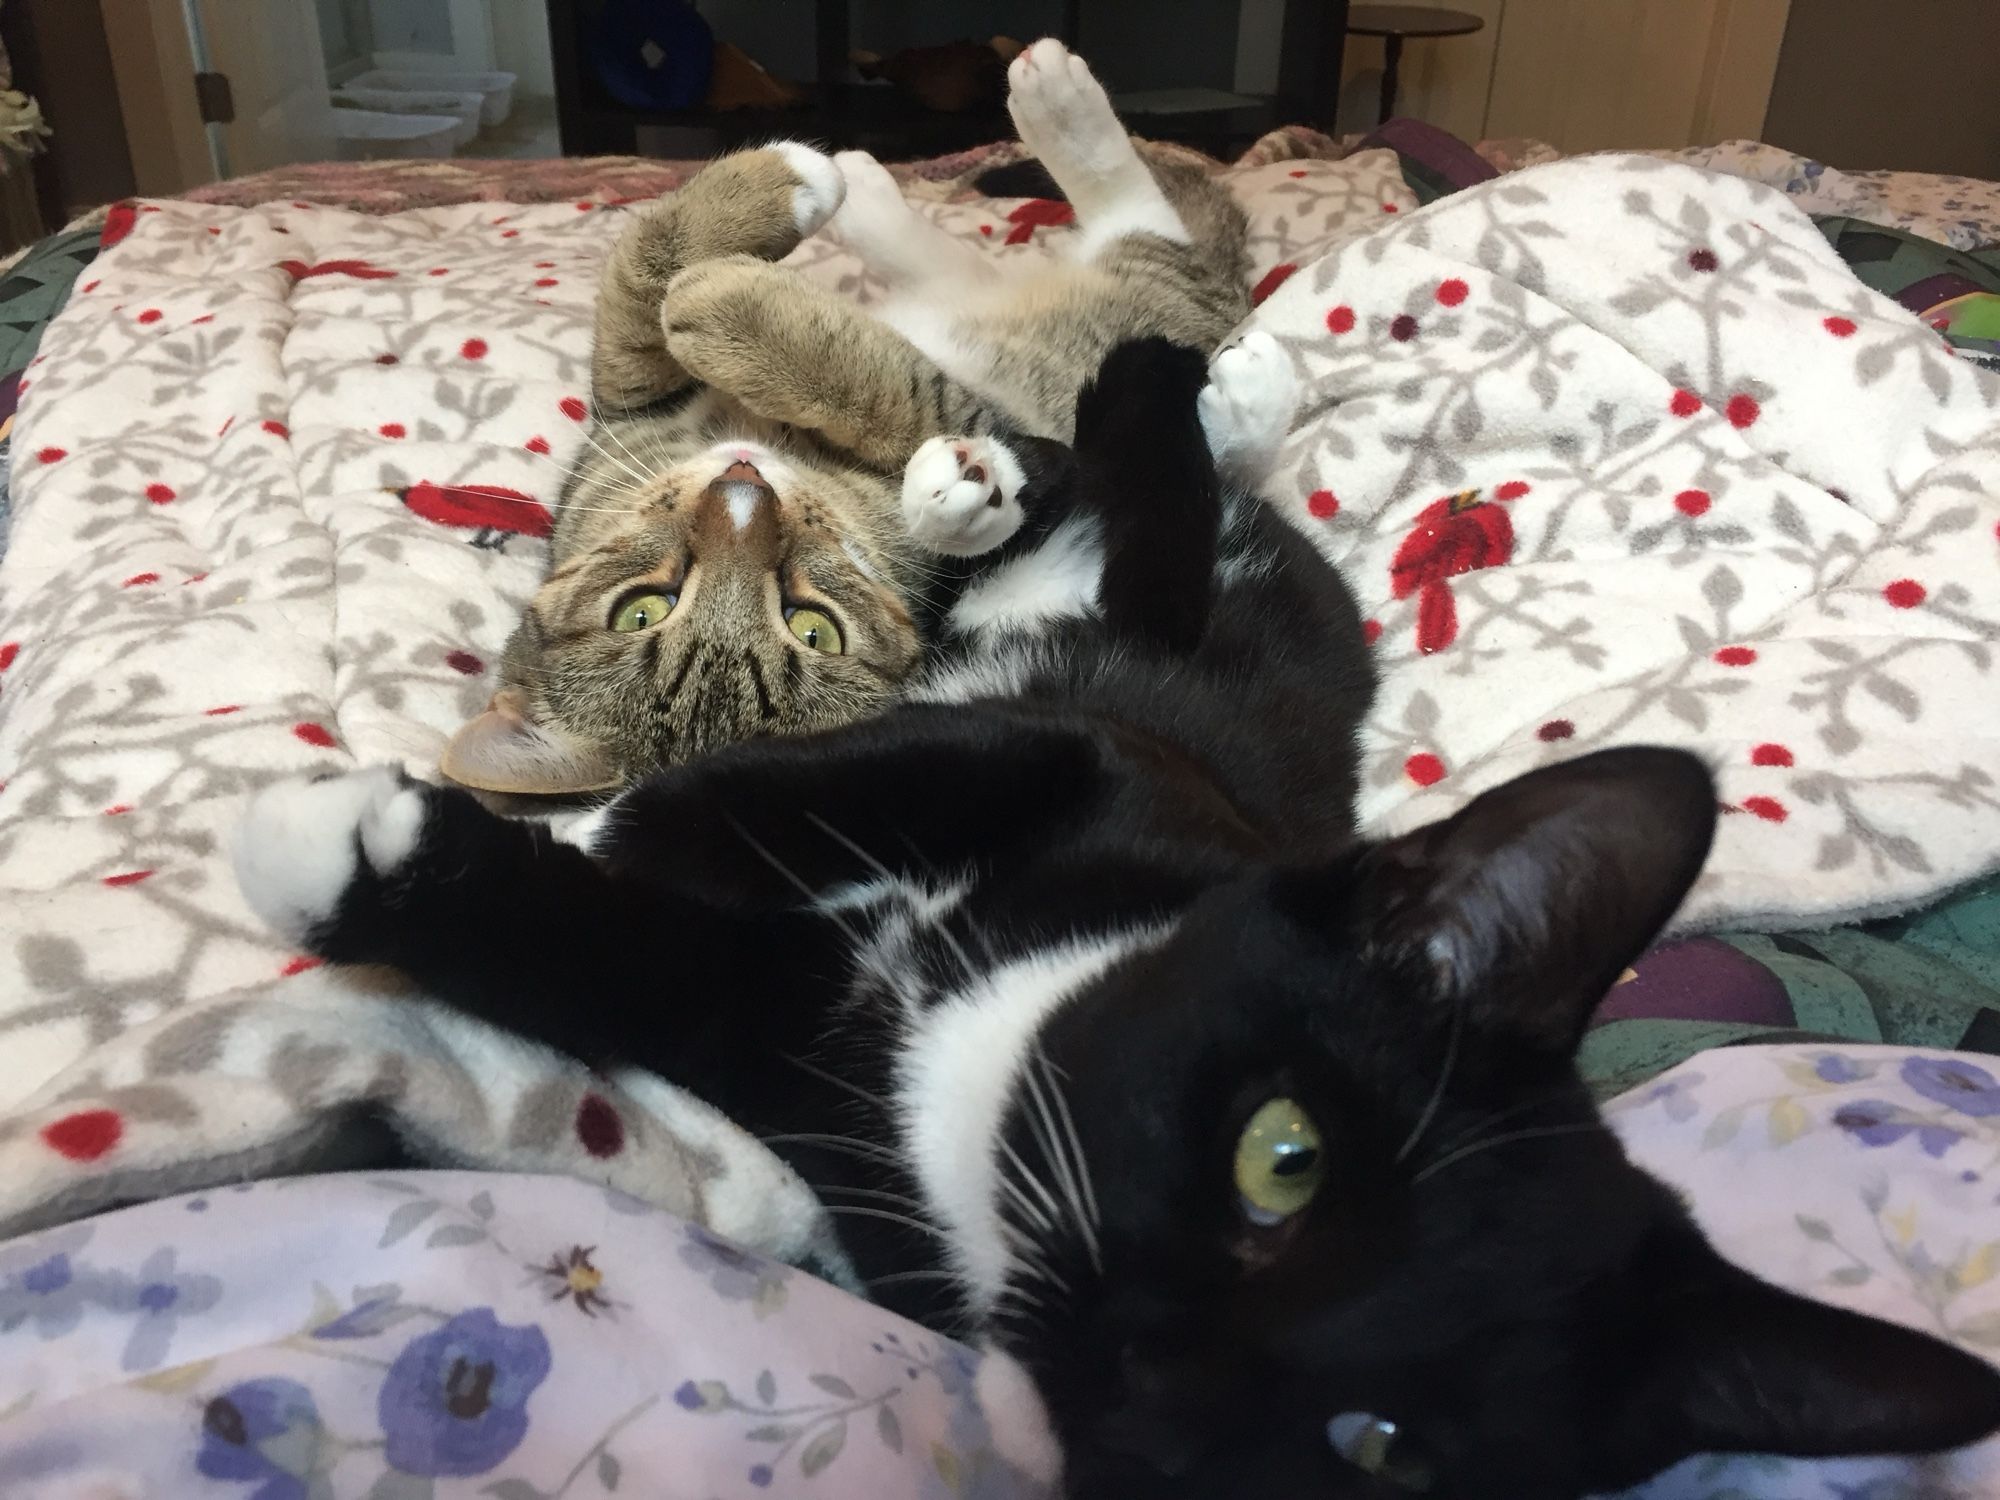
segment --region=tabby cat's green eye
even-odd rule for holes
[[[675,596],[661,593],[645,593],[630,597],[619,604],[612,615],[610,628],[617,633],[644,631],[657,624],[669,614],[675,603]]]
[[[1275,1226],[1305,1207],[1320,1189],[1325,1175],[1322,1142],[1315,1124],[1300,1104],[1289,1098],[1267,1100],[1251,1117],[1238,1140],[1234,1161],[1234,1177],[1245,1216],[1261,1227]]]
[[[788,627],[793,635],[811,649],[826,654],[841,654],[845,648],[840,630],[829,614],[816,608],[799,607],[790,611],[786,617]]]

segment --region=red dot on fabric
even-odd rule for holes
[[[460,354],[468,360],[479,360],[484,358],[488,351],[488,344],[481,338],[469,338],[461,345]]]
[[[158,505],[172,503],[177,497],[177,493],[173,488],[162,482],[155,482],[148,485],[145,491],[145,496],[149,502]]]
[[[537,287],[544,288],[554,287],[560,284],[558,278],[546,277],[536,279],[533,285]]]
[[[333,734],[323,726],[315,722],[307,721],[295,724],[292,729],[294,736],[305,743],[320,748],[331,748],[337,743]]]
[[[579,398],[571,396],[562,399],[559,406],[563,413],[573,421],[582,422],[587,414],[587,405]]]
[[[93,279],[82,286],[81,291],[86,294],[94,292],[101,284],[100,280]]]
[[[103,877],[101,884],[110,887],[125,887],[138,884],[150,878],[155,872],[150,868]]]
[[[1411,780],[1420,786],[1428,787],[1443,779],[1446,774],[1445,765],[1438,756],[1428,753],[1419,753],[1409,757],[1405,763],[1404,770]]]
[[[1725,408],[1726,419],[1734,426],[1740,429],[1748,428],[1758,420],[1761,410],[1759,403],[1749,395],[1740,393],[1731,397]]]
[[[209,575],[206,571],[189,576],[184,580],[182,586],[186,586],[198,583],[205,580]]]
[[[485,671],[485,663],[478,656],[463,650],[453,650],[445,656],[446,664],[459,673],[466,675],[477,675]]]
[[[239,712],[242,706],[232,704],[214,707],[204,712],[206,716],[226,716]]]
[[[67,457],[67,450],[60,447],[50,446],[39,449],[35,456],[42,464],[52,464]]]
[[[9,669],[18,656],[19,650],[19,642],[8,642],[0,645],[0,672]]]
[[[547,270],[555,268],[556,263],[552,261],[543,260],[534,263],[534,269]]]
[[[1516,480],[1504,482],[1495,488],[1494,497],[1500,501],[1513,501],[1529,493],[1531,488],[1527,482]]]
[[[574,206],[577,211],[589,211],[595,206],[593,202],[586,200],[576,202]]]
[[[1444,281],[1439,285],[1434,294],[1437,302],[1447,307],[1455,307],[1463,303],[1469,294],[1469,287],[1463,279],[1452,278]]]
[[[990,237],[993,232],[993,225],[990,223],[983,223],[979,225],[979,232],[984,236]]]
[[[1380,205],[1382,212],[1390,214],[1394,214],[1400,211],[1398,205],[1385,202]]]
[[[222,231],[218,226],[208,226],[206,232],[211,235],[220,235]]]
[[[115,816],[130,813],[133,809],[132,805],[120,803],[109,806],[104,809],[104,816]]]
[[[1734,667],[1752,665],[1758,658],[1755,649],[1743,646],[1728,646],[1715,651],[1713,659],[1720,664]]]
[[[1363,621],[1363,633],[1365,643],[1371,646],[1377,642],[1383,633],[1383,626],[1378,619],[1371,618]]]
[[[509,229],[504,231],[501,237],[507,239],[518,237],[519,231],[515,229]]]
[[[1852,336],[1857,330],[1857,324],[1851,319],[1841,316],[1829,316],[1823,320],[1823,327],[1830,334],[1838,338],[1846,338]]]
[[[1698,395],[1688,390],[1678,390],[1673,394],[1670,404],[1670,409],[1673,415],[1684,418],[1693,416],[1701,409],[1702,403]]]
[[[1696,271],[1706,273],[1714,272],[1719,267],[1719,259],[1713,250],[1705,247],[1690,252],[1687,258],[1688,265]]]
[[[280,421],[268,419],[261,423],[262,430],[271,435],[287,439],[290,435],[288,426]]]
[[[538,435],[528,440],[524,446],[529,451],[546,456],[550,451],[550,445],[546,439]]]
[[[1894,608],[1907,609],[1923,604],[1927,597],[1927,589],[1914,579],[1900,579],[1887,584],[1882,591],[1884,599]]]
[[[1326,320],[1329,330],[1335,334],[1344,334],[1352,330],[1355,325],[1356,317],[1353,309],[1346,305],[1339,305],[1330,310]]]
[[[1572,738],[1575,732],[1573,723],[1565,719],[1556,719],[1544,723],[1537,729],[1537,738],[1545,742],[1555,742]]]
[[[290,960],[280,968],[280,977],[292,977],[322,967],[324,962],[321,958],[309,956],[299,956]]]
[[[156,308],[149,308],[142,311],[137,317],[137,321],[141,324],[149,325],[160,321],[163,316],[162,311]]]
[[[399,364],[399,356],[393,353],[384,353],[376,356],[374,361],[377,365],[386,366],[393,366]]]
[[[1765,767],[1791,767],[1794,763],[1794,757],[1787,747],[1779,743],[1767,742],[1756,745],[1751,751],[1751,760],[1753,765]]]
[[[1706,491],[1698,489],[1685,489],[1674,496],[1675,508],[1688,517],[1700,517],[1710,509],[1712,502],[1711,496]]]
[[[1289,172],[1288,176],[1294,179],[1300,179],[1305,178],[1308,174],[1306,170],[1302,169],[1294,169]]]
[[[1336,515],[1340,508],[1338,499],[1331,490],[1321,489],[1311,493],[1307,500],[1307,509],[1312,516],[1319,519],[1329,519]]]
[[[40,1132],[41,1139],[52,1149],[70,1160],[89,1161],[99,1159],[115,1148],[123,1134],[123,1118],[116,1112],[105,1108],[76,1112],[53,1121]]]
[[[201,325],[209,323],[215,319],[212,313],[199,316],[191,320],[192,324],[197,325]]]
[[[1789,815],[1788,809],[1776,799],[1765,796],[1752,796],[1744,800],[1742,807],[1763,820],[1778,823],[1785,821]]]
[[[449,268],[437,267],[429,270],[427,274],[432,277],[440,277],[449,274]]]
[[[406,436],[406,428],[402,423],[383,423],[378,430],[381,436],[391,439],[400,439]]]
[[[575,1119],[576,1134],[586,1152],[593,1157],[603,1158],[618,1154],[624,1143],[624,1126],[616,1110],[596,1093],[585,1093],[579,1104]]]
[[[131,576],[124,580],[121,587],[129,588],[157,583],[161,576],[155,572],[143,572]]]
[[[1392,322],[1389,330],[1391,338],[1399,342],[1406,342],[1415,337],[1419,330],[1419,323],[1414,316],[1407,314],[1398,315]]]

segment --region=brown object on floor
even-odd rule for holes
[[[806,92],[801,86],[776,77],[739,48],[727,42],[719,41],[715,44],[712,76],[705,102],[707,108],[718,111],[757,108],[796,108],[805,101]]]
[[[907,48],[886,57],[862,50],[851,51],[849,59],[864,79],[883,79],[927,109],[942,113],[961,113],[979,109],[998,108],[1006,96],[1006,67],[1022,49],[1021,42],[998,35],[986,42],[960,41],[933,46]]]

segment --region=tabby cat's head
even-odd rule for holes
[[[1680,903],[1703,861],[1714,822],[1714,789],[1698,761],[1671,751],[1621,749],[1536,772],[1486,794],[1447,821],[1315,867],[1262,875],[1216,891],[1164,940],[1055,1009],[1003,1127],[1001,1207],[1014,1262],[989,1328],[1039,1386],[1067,1453],[1067,1493],[1080,1497],[1296,1500],[1564,1500],[1622,1489],[1693,1453],[1873,1454],[1930,1452],[1985,1437],[2000,1426],[2000,1372],[1935,1338],[1782,1291],[1723,1261],[1670,1190],[1629,1162],[1593,1107],[1573,1060],[1592,1009]]]
[[[609,789],[727,742],[845,724],[879,709],[916,661],[919,643],[913,619],[894,585],[896,541],[872,534],[866,518],[887,508],[862,490],[884,482],[859,471],[803,462],[748,443],[727,443],[649,477],[637,495],[609,463],[584,472],[565,499],[550,572],[502,657],[501,688],[488,708],[454,735],[441,761],[446,776],[475,789],[523,795],[569,794]]]

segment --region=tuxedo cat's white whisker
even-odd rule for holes
[[[1049,1262],[1043,1247],[1023,1237],[1016,1230],[1005,1229],[1002,1236],[1008,1245],[1011,1263],[1019,1270],[1030,1273],[1064,1295],[1073,1297],[1074,1293],[1067,1280],[1058,1273]],[[1013,1281],[1008,1285],[1019,1285]]]
[[[1410,1134],[1393,1159],[1399,1166],[1407,1159],[1418,1144],[1439,1110],[1456,1065],[1464,1028],[1467,1003],[1462,995],[1453,1010],[1444,1058],[1437,1083]]]
[[[1022,1073],[1037,1113],[1047,1132],[1038,1130],[1037,1134],[1057,1176],[1068,1211],[1066,1216],[1084,1240],[1094,1268],[1101,1274],[1103,1269],[1100,1249],[1094,1227],[1087,1220],[1080,1183],[1057,1126],[1053,1108],[1047,1098],[1041,1071],[1036,1065],[1035,1055],[1032,1051],[1023,1061]]]
[[[1576,1134],[1597,1132],[1602,1129],[1600,1122],[1593,1120],[1510,1132],[1466,1146],[1430,1163],[1413,1177],[1412,1185],[1419,1184],[1447,1167],[1479,1153],[1513,1143]]]
[[[927,1269],[898,1272],[870,1279],[865,1284],[871,1292],[877,1287],[920,1281],[931,1281],[955,1285],[959,1282],[956,1274],[943,1270]]]
[[[1007,1174],[997,1174],[996,1181],[1012,1205],[1035,1227],[1046,1233],[1053,1233],[1057,1225]]]
[[[1023,1181],[1039,1196],[1047,1211],[1046,1216],[1037,1210],[1035,1215],[1045,1231],[1053,1233],[1062,1220],[1064,1214],[1055,1197],[1041,1179],[1002,1136],[998,1140],[999,1146]],[[995,1175],[997,1180],[1027,1206],[1023,1191],[1004,1171]]]
[[[1557,1089],[1538,1094],[1507,1108],[1485,1116],[1438,1145],[1436,1154],[1441,1156],[1472,1142],[1502,1123],[1572,1097],[1568,1089]]]
[[[834,922],[858,949],[863,946],[862,936],[836,909],[826,907],[819,900],[821,893],[808,883],[759,841],[734,817],[725,813],[724,818],[740,839],[776,873],[796,890],[821,915]]]
[[[842,1185],[809,1183],[812,1191],[824,1200],[828,1194],[835,1194],[866,1198],[874,1201],[900,1206],[920,1215],[925,1208],[922,1203],[908,1195],[891,1190]]]
[[[879,1161],[892,1165],[901,1165],[902,1158],[892,1149],[879,1143],[858,1138],[827,1133],[784,1133],[757,1137],[761,1143],[768,1146],[788,1144],[812,1145],[843,1152],[863,1159]]]
[[[1094,1232],[1101,1224],[1101,1216],[1088,1159],[1066,1099],[1059,1071],[1047,1056],[1038,1038],[1034,1044],[1034,1053],[1042,1069],[1068,1139],[1072,1156],[1083,1192],[1088,1222]]]
[[[826,1211],[831,1214],[867,1217],[901,1225],[931,1237],[941,1242],[948,1242],[948,1236],[938,1228],[910,1216],[889,1210],[860,1205],[825,1204]]]
[[[793,1054],[782,1054],[785,1061],[849,1093],[859,1099],[886,1113],[892,1110],[891,1104],[880,1096],[856,1084]]]

